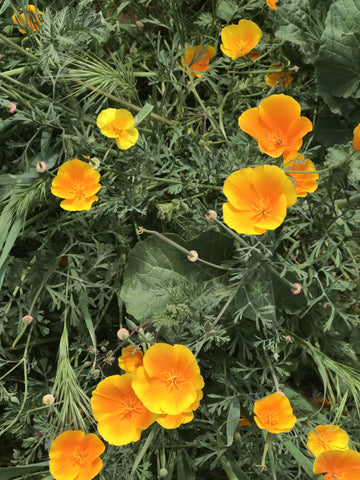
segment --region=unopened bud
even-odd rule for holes
[[[197,261],[199,256],[198,255],[197,251],[195,250],[191,250],[188,256],[187,257],[189,261],[193,262]]]
[[[129,336],[129,331],[125,328],[120,328],[117,332],[117,337],[121,340],[126,340]]]
[[[216,217],[218,216],[216,211],[214,210],[209,210],[207,214],[205,214],[205,219],[210,223],[214,223],[214,219],[218,218]]]
[[[300,292],[301,294],[302,288],[301,284],[297,283],[294,283],[293,286],[295,288],[291,288],[291,292],[295,295],[299,294]]]
[[[164,467],[160,469],[159,472],[159,477],[161,478],[165,478],[168,474],[168,470]]]
[[[37,172],[42,173],[46,171],[47,170],[47,166],[45,162],[41,161],[38,161],[36,165],[36,168]]]
[[[34,318],[30,315],[26,315],[22,318],[22,322],[27,325],[30,325],[32,323],[33,319]]]
[[[8,109],[7,108],[8,113],[13,114],[15,112],[16,108],[17,108],[16,103],[12,102],[10,102]]]
[[[48,406],[52,405],[55,401],[55,397],[51,394],[47,394],[43,396],[42,401],[46,406]]]
[[[94,169],[98,169],[100,165],[100,161],[97,157],[93,157],[89,159],[89,163]]]

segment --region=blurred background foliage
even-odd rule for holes
[[[312,478],[312,459],[304,447],[308,431],[319,423],[340,423],[358,447],[360,378],[359,367],[359,154],[346,161],[352,151],[352,131],[360,119],[359,98],[360,58],[356,54],[360,32],[360,12],[356,0],[293,1],[279,0],[276,13],[268,8],[264,0],[201,0],[39,1],[33,2],[44,14],[42,25],[36,34],[20,35],[10,17],[27,2],[4,0],[0,8],[0,286],[0,394],[2,425],[1,478],[51,478],[47,470],[48,449],[55,436],[68,428],[95,429],[88,398],[100,379],[119,372],[117,358],[123,345],[115,335],[120,326],[130,329],[132,343],[143,346],[155,341],[186,344],[196,353],[205,382],[204,398],[192,422],[174,431],[160,431],[145,455],[142,450],[148,431],[136,445],[106,448],[102,479],[157,478],[165,467],[167,480],[272,478],[280,480]],[[245,237],[247,246],[203,217],[209,208],[221,213],[223,181],[236,169],[270,162],[252,139],[239,130],[237,117],[269,94],[282,92],[294,97],[315,127],[302,149],[320,171],[319,189],[291,207],[283,226],[260,237]],[[70,158],[99,157],[102,189],[90,212],[64,212],[58,202],[49,188],[59,166]],[[264,439],[256,426],[238,427],[240,412],[251,419],[254,400],[274,391],[274,378],[289,397],[299,421],[291,433],[275,440],[270,448],[267,473],[258,473]],[[220,52],[220,29],[243,18],[252,19],[264,33],[257,49],[262,56],[255,62],[241,58],[234,62]],[[125,108],[138,115],[139,142],[129,150],[119,152],[96,128],[96,117],[104,107]],[[199,44],[212,44],[218,52],[209,71],[200,80],[189,79],[179,63],[185,48]],[[290,88],[268,89],[263,74],[274,61],[299,69]],[[187,249],[197,249],[200,258],[221,267],[189,262],[185,255],[154,235],[139,234],[138,227],[160,232]],[[30,313],[35,320],[13,348],[13,343],[23,326],[21,318]],[[57,400],[52,407],[43,406],[41,398],[51,392]],[[289,284],[298,281],[303,287],[301,295],[291,295]],[[46,162],[48,170],[39,174],[35,168],[38,161]],[[18,105],[13,115],[7,111],[10,101]]]

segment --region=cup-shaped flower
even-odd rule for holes
[[[269,96],[260,102],[258,107],[249,109],[242,113],[238,120],[239,127],[257,140],[260,150],[273,158],[277,158],[285,152],[297,152],[300,148],[302,144],[304,135],[312,130],[312,123],[307,117],[300,116],[301,108],[298,102],[290,96],[282,94]]]
[[[74,431],[70,430],[58,435],[52,443],[49,453],[50,460],[49,467],[51,475],[57,480],[91,480],[99,473],[102,468],[103,463],[99,457],[105,451],[105,445],[95,434],[91,433],[85,435],[84,431],[78,430]]]
[[[204,386],[204,382],[196,359],[191,351],[186,347],[182,345],[176,345],[172,346],[167,344],[159,343],[150,347],[145,354],[143,360],[143,367],[138,368],[136,376],[133,381],[132,385],[136,394],[150,411],[160,414],[177,415],[183,412],[187,412],[194,409],[193,406],[199,397],[199,392]]]
[[[323,452],[316,457],[313,468],[313,474],[319,474],[323,472],[325,480],[333,480],[337,479],[346,480],[359,480],[360,476],[360,453],[349,449],[344,451],[334,450],[330,450]]]
[[[321,453],[325,451],[332,450],[349,450],[348,444],[349,440],[348,434],[337,425],[319,425],[313,430],[309,431],[307,446],[311,453],[316,457]]]
[[[278,0],[266,0],[266,2],[269,8],[273,10],[277,10],[277,6],[274,4],[276,4]]]
[[[134,346],[127,346],[129,347],[122,348],[121,355],[118,359],[118,363],[120,368],[124,370],[127,373],[135,374],[138,368],[143,365],[143,354],[140,349]]]
[[[223,206],[223,216],[224,222],[238,233],[252,235],[264,234],[267,230],[275,230],[284,220],[287,213],[287,208],[293,205],[296,201],[297,197],[294,186],[283,170],[276,166],[264,165],[253,168],[246,168],[234,172],[225,180],[223,191],[228,200]]]
[[[12,19],[15,24],[19,25],[18,30],[21,33],[26,35],[27,31],[19,27],[27,27],[33,31],[37,31],[42,24],[41,20],[41,16],[43,16],[43,12],[38,10],[34,5],[29,5],[23,10],[21,9],[19,13],[12,15]]]
[[[181,58],[181,64],[185,71],[187,71],[186,66],[187,63],[191,76],[201,77],[203,73],[209,69],[210,67],[209,61],[216,55],[216,51],[214,47],[210,46],[196,45],[185,50],[184,54]]]
[[[64,210],[75,211],[90,210],[92,203],[99,199],[95,194],[100,190],[101,186],[99,183],[100,175],[97,171],[86,162],[76,159],[67,161],[61,165],[56,176],[53,180],[51,190],[52,194],[58,197],[66,199],[59,204]]]
[[[225,55],[230,57],[234,60],[238,58],[246,55],[253,50],[253,49],[259,42],[262,36],[262,30],[253,22],[251,20],[241,19],[237,24],[229,25],[223,28],[221,32],[221,37],[222,43],[220,47],[222,51]]]
[[[254,420],[260,429],[264,429],[271,433],[279,434],[285,432],[289,432],[291,428],[295,425],[297,418],[293,415],[293,411],[288,398],[283,394],[277,392],[255,402],[254,411]]]
[[[315,191],[318,187],[317,181],[320,176],[316,173],[309,173],[316,171],[316,167],[310,159],[305,159],[303,155],[296,152],[290,155],[285,155],[283,165],[289,178],[293,181],[296,193],[298,197],[306,197],[307,194]],[[302,172],[300,173],[293,173],[295,172]]]
[[[181,424],[185,424],[190,422],[194,417],[193,411],[197,409],[203,396],[202,390],[197,390],[197,398],[195,401],[187,410],[176,415],[163,414],[159,415],[156,421],[164,428],[169,429],[173,429],[178,428]]]
[[[353,131],[353,146],[354,150],[359,151],[360,149],[360,122],[355,128]]]
[[[281,72],[275,72],[271,73],[271,71],[275,69],[279,70],[280,69],[284,69],[284,66],[278,63],[273,63],[269,68],[269,73],[266,74],[264,78],[266,84],[271,87],[283,87],[285,88],[292,84],[293,78],[291,72],[287,71]]]
[[[139,440],[141,435],[141,431],[146,429],[155,421],[157,416],[146,408],[141,401],[136,395],[131,385],[134,377],[130,374],[110,376],[101,381],[92,393],[91,404],[94,418],[98,421],[98,430],[101,436],[110,444],[119,446],[128,444]]]
[[[134,118],[128,110],[124,109],[119,109],[109,108],[100,112],[97,118],[97,125],[104,136],[115,139],[117,147],[122,150],[128,149],[137,143],[139,134],[138,130],[134,126]]]

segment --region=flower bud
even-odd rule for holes
[[[301,284],[297,283],[294,283],[293,286],[295,288],[291,288],[291,292],[295,295],[299,294],[300,293],[301,293],[302,288]]]
[[[55,401],[55,397],[51,394],[47,394],[43,396],[42,401],[46,406],[48,406],[52,405]]]
[[[189,261],[193,262],[197,261],[199,256],[198,255],[197,251],[195,250],[191,250],[189,255],[187,257]]]
[[[159,471],[159,478],[165,478],[168,474],[168,470],[166,468],[162,467]]]
[[[46,171],[47,170],[47,166],[45,162],[41,161],[38,161],[36,165],[36,168],[37,172],[42,173]]]
[[[33,319],[34,318],[30,315],[26,315],[22,318],[22,322],[27,325],[30,325],[32,323]]]
[[[210,223],[214,223],[214,219],[218,218],[216,217],[218,216],[216,211],[214,210],[209,210],[207,214],[205,214],[205,219]]]
[[[125,328],[120,328],[117,332],[117,337],[121,340],[126,340],[129,336],[129,331]]]
[[[100,161],[97,157],[93,157],[89,159],[89,163],[94,169],[98,169],[100,165]]]
[[[7,108],[8,113],[13,114],[15,112],[16,108],[17,108],[16,103],[12,102],[10,102],[8,109]]]

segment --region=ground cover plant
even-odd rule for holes
[[[276,480],[325,479],[359,480],[360,476],[359,430],[360,386],[359,278],[360,84],[360,6],[356,0],[212,0],[36,1],[4,0],[0,7],[0,342],[1,479],[112,480],[272,479]]]

